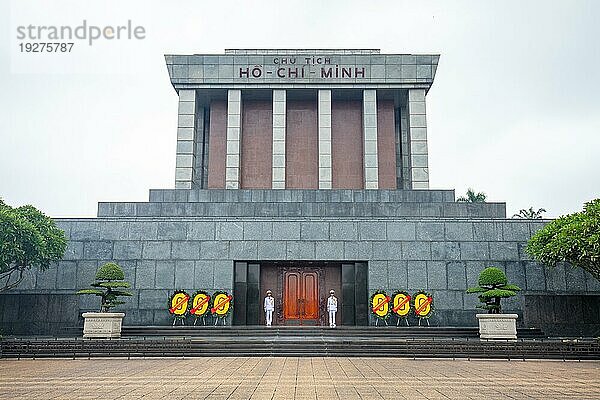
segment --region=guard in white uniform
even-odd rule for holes
[[[266,318],[266,326],[271,326],[272,324],[272,318],[274,310],[274,298],[273,298],[271,290],[266,291],[266,296],[264,299],[264,307]]]
[[[336,294],[335,293],[334,289],[330,290],[330,296],[328,299],[327,305],[327,309],[329,316],[329,326],[332,327],[336,327],[336,314],[338,305],[338,301],[334,294]]]

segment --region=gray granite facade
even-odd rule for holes
[[[415,215],[393,216],[375,211],[388,204],[422,210],[435,203],[468,208],[475,205],[453,202],[453,191],[358,191],[220,190],[213,191],[157,190],[151,192],[151,203],[100,203],[100,217],[89,219],[58,219],[57,223],[67,234],[69,245],[64,260],[43,273],[32,272],[18,290],[0,297],[3,311],[1,323],[4,332],[45,334],[61,332],[80,323],[78,314],[98,308],[97,299],[92,296],[77,296],[72,293],[91,282],[98,266],[107,261],[114,261],[123,266],[127,278],[133,285],[134,296],[120,309],[126,312],[125,325],[162,325],[171,323],[166,304],[169,296],[175,289],[233,291],[233,261],[297,260],[364,261],[368,263],[368,292],[376,289],[416,291],[423,288],[433,293],[436,311],[431,320],[432,325],[451,326],[474,326],[477,300],[475,296],[465,294],[465,288],[475,285],[479,271],[492,264],[506,270],[509,280],[525,289],[518,297],[505,302],[505,310],[518,312],[521,326],[540,326],[539,307],[528,308],[528,297],[537,306],[545,298],[567,297],[600,295],[600,284],[581,270],[565,267],[549,270],[531,261],[524,252],[525,243],[533,233],[544,225],[545,221],[508,219],[491,204],[479,205],[497,210],[489,216],[448,217]],[[353,205],[365,204],[371,206],[372,216],[328,216],[327,206],[335,203]],[[252,209],[258,205],[265,208],[284,205],[291,208],[315,210],[313,214],[301,216],[256,216]],[[179,214],[193,204],[202,204],[215,211],[215,215]],[[138,211],[158,207],[164,215],[140,215]],[[231,214],[233,204],[243,211],[237,216]],[[543,328],[552,329],[546,317]]]

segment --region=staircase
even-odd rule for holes
[[[317,356],[443,358],[549,359],[574,360],[600,359],[600,343],[593,339],[566,340],[545,338],[539,329],[518,330],[519,340],[513,342],[505,341],[483,342],[477,338],[477,328],[447,327],[342,327],[333,329],[320,327],[167,327],[163,326],[147,327],[131,327],[123,327],[123,338],[110,340],[92,339],[83,340],[81,336],[65,338],[5,338],[0,343],[0,358],[85,357],[189,357],[274,356]]]
[[[478,327],[439,327],[413,326],[409,327],[383,326],[378,327],[368,326],[342,326],[332,329],[327,327],[309,326],[274,326],[270,327],[260,326],[202,326],[127,326],[122,328],[122,336],[127,337],[187,337],[191,338],[202,337],[249,337],[269,339],[280,338],[312,338],[316,337],[329,338],[371,339],[375,338],[390,339],[419,337],[424,338],[478,338]],[[544,338],[545,336],[542,330],[537,328],[518,329],[518,338]]]

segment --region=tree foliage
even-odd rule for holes
[[[532,236],[527,245],[526,252],[535,260],[549,267],[553,267],[560,262],[566,262],[575,267],[581,268],[588,272],[596,279],[600,281],[600,199],[596,199],[585,204],[583,211],[560,217],[546,225]]]
[[[488,313],[501,313],[501,306],[500,302],[502,298],[507,298],[515,296],[517,291],[521,291],[521,288],[515,285],[509,284],[506,275],[501,269],[494,267],[488,267],[481,272],[479,276],[478,283],[479,286],[467,289],[467,293],[479,293],[478,297],[482,305],[477,307],[483,309],[488,310]]]
[[[518,214],[514,214],[512,218],[529,219],[542,219],[542,214],[546,212],[547,211],[543,208],[539,208],[536,212],[533,207],[528,208],[530,209],[521,209]]]
[[[476,193],[473,189],[469,188],[467,191],[465,196],[461,196],[456,199],[457,202],[480,203],[485,202],[487,197],[487,195],[483,192]]]
[[[132,295],[129,291],[123,290],[131,287],[130,283],[124,281],[125,276],[121,267],[115,263],[106,263],[98,270],[95,277],[95,281],[91,285],[94,289],[87,289],[79,290],[76,294],[92,294],[101,297],[101,312],[108,312],[112,308],[120,304],[124,304],[124,301],[118,300],[119,297]]]
[[[34,207],[29,205],[14,208],[6,204],[0,198],[0,293],[18,286],[23,281],[26,270],[35,267],[43,271],[49,268],[52,263],[63,258],[67,243],[64,232],[58,228],[53,220]]]

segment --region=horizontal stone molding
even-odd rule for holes
[[[377,202],[426,202],[455,202],[455,190],[393,190],[389,189],[369,190],[335,189],[322,190],[310,189],[289,189],[283,190],[261,189],[250,189],[228,190],[219,189],[199,190],[157,189],[151,189],[149,193],[150,202],[250,202]]]
[[[177,90],[216,85],[247,85],[255,87],[267,87],[274,84],[279,84],[288,86],[305,85],[349,84],[360,85],[383,84],[389,89],[389,85],[402,85],[407,88],[419,85],[427,90],[433,82],[439,60],[439,55],[386,54],[341,54],[335,51],[330,54],[319,53],[311,54],[307,53],[301,54],[291,51],[287,53],[273,54],[246,54],[166,55],[165,59],[172,84]]]
[[[98,217],[192,217],[196,216],[213,217],[271,217],[275,218],[302,217],[390,217],[435,218],[439,217],[454,218],[506,218],[506,203],[485,203],[475,204],[440,202],[436,203],[426,203],[408,202],[404,203],[390,202],[344,202],[340,201],[318,202],[223,202],[198,202],[122,203],[99,203]]]

